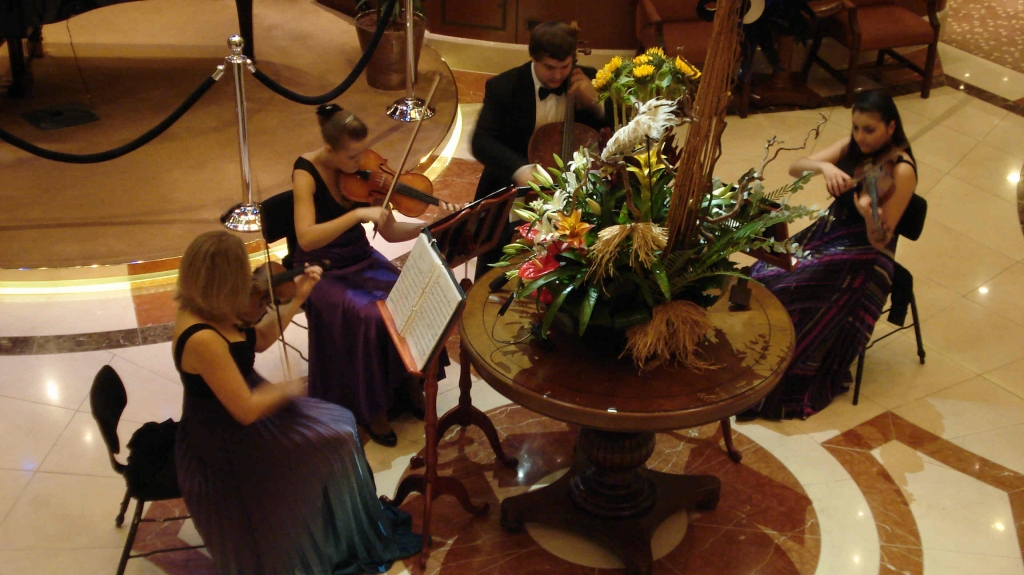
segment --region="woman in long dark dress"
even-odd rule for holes
[[[421,537],[412,533],[409,515],[380,503],[352,413],[340,406],[302,396],[306,386],[297,380],[276,385],[265,382],[253,368],[256,351],[267,349],[278,335],[276,317],[267,317],[250,328],[236,327],[260,318],[259,303],[250,305],[251,283],[247,253],[240,239],[226,232],[207,232],[194,240],[183,257],[178,282],[179,309],[173,332],[174,361],[186,390],[176,443],[177,475],[183,498],[220,574],[225,575],[361,574],[386,572],[394,560],[412,555],[420,549]],[[285,326],[319,278],[319,268],[310,268],[298,281],[296,300],[281,310]]]
[[[309,395],[342,405],[353,411],[358,423],[366,427],[372,440],[384,446],[395,446],[397,438],[388,421],[387,412],[398,397],[409,396],[415,409],[423,410],[422,390],[417,379],[410,377],[387,331],[375,302],[386,299],[399,274],[399,270],[369,244],[362,223],[372,222],[381,236],[390,243],[416,239],[424,223],[397,222],[389,210],[349,200],[340,188],[339,175],[356,173],[367,146],[367,128],[357,117],[335,104],[327,104],[316,109],[325,146],[297,158],[293,170],[295,225],[299,248],[294,257],[296,265],[328,260],[332,267],[313,291],[306,305],[306,315],[309,325]],[[441,201],[441,214],[450,213],[455,207]]]
[[[751,275],[771,290],[789,312],[797,332],[794,357],[781,381],[760,406],[741,415],[742,420],[760,416],[772,419],[805,418],[827,407],[835,396],[848,389],[852,380],[849,368],[868,342],[891,288],[896,237],[893,232],[917,186],[916,166],[897,109],[891,97],[879,92],[865,92],[852,107],[852,135],[791,165],[789,174],[798,177],[807,171],[823,175],[828,192],[835,198],[828,215],[794,237],[809,255],[790,272],[762,263],[755,264]],[[868,196],[853,182],[857,167],[891,156],[892,147],[906,147],[889,163],[885,176],[879,179],[879,221],[876,225]]]

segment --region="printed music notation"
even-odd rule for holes
[[[392,316],[397,332],[405,340],[417,368],[422,370],[450,328],[453,320],[465,299],[465,294],[441,255],[429,233],[425,230],[418,238],[395,285],[385,303]]]

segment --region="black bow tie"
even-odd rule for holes
[[[542,101],[552,94],[559,96],[565,94],[567,88],[564,82],[563,84],[558,87],[554,89],[550,89],[544,86],[541,86],[538,91],[539,99]]]

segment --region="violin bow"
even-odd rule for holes
[[[420,118],[417,122],[398,167],[393,178],[388,191],[383,201],[383,207],[390,211],[390,198],[395,188],[404,169],[413,144],[424,120]],[[435,74],[434,79],[424,103],[424,108],[429,108],[429,106],[440,79],[440,74]],[[373,233],[376,238],[377,231],[376,226]]]
[[[281,344],[280,355],[281,353],[281,363],[284,371],[285,381],[290,383],[293,374],[287,349],[289,345],[285,340],[284,333],[284,328],[279,305],[274,299],[273,280],[270,263],[271,259],[269,248],[269,243],[264,233],[264,250],[265,263],[264,267],[266,284],[271,300],[274,304],[274,310],[279,331],[277,339]]]
[[[281,364],[285,371],[285,382],[292,382],[292,362],[288,357],[288,350],[289,344],[285,340],[285,324],[281,317],[281,306],[273,299],[273,277],[270,273],[270,243],[266,237],[266,228],[260,225],[260,233],[263,237],[263,277],[266,278],[266,293],[270,295],[270,301],[273,302],[273,313],[278,319],[278,338],[276,338],[281,344]],[[256,187],[259,194],[259,183]]]

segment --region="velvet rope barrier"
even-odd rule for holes
[[[19,138],[4,130],[0,129],[0,139],[28,153],[53,161],[76,164],[85,164],[98,163],[115,159],[134,151],[158,137],[179,119],[210,89],[223,74],[223,66],[221,66],[189,95],[187,99],[180,105],[166,118],[158,124],[134,140],[121,146],[104,152],[85,154],[73,154],[44,149]]]
[[[380,18],[368,47],[347,77],[337,86],[327,93],[317,96],[308,96],[297,93],[281,85],[259,70],[249,61],[248,66],[250,71],[259,82],[277,94],[296,103],[308,105],[320,105],[334,100],[348,89],[362,73],[376,49],[388,25],[390,18]],[[383,14],[390,14],[398,0],[389,0],[387,8],[383,10]]]

